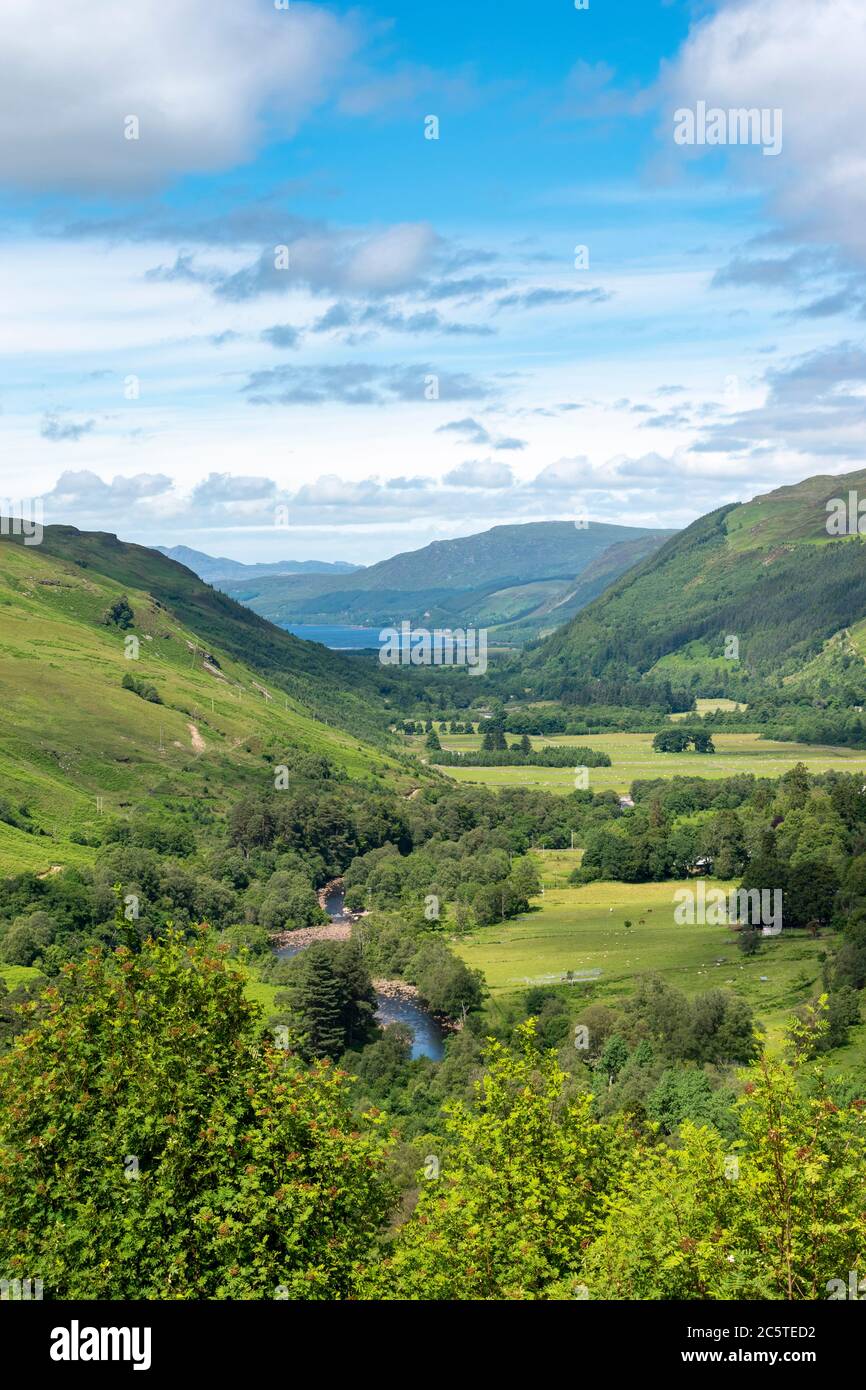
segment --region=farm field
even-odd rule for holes
[[[7,988],[11,991],[20,986],[31,982],[37,979],[40,973],[36,968],[29,966],[23,966],[0,963],[0,978],[5,984]]]
[[[533,748],[548,746],[582,746],[608,752],[613,766],[589,768],[589,788],[594,791],[613,790],[620,794],[627,793],[635,780],[694,775],[718,778],[744,772],[767,777],[778,777],[801,761],[812,772],[832,770],[866,773],[866,751],[839,747],[797,744],[761,739],[756,733],[730,733],[714,735],[716,755],[700,755],[690,751],[681,754],[653,752],[651,733],[610,733],[580,737],[564,735],[532,739]],[[574,789],[574,771],[570,768],[525,767],[447,768],[441,770],[456,780],[478,783],[492,787],[523,786],[565,795]],[[464,751],[481,747],[479,735],[445,735],[440,737],[443,749]],[[412,739],[420,747],[424,740]]]
[[[480,929],[454,943],[454,948],[470,967],[482,969],[493,997],[523,991],[531,984],[558,984],[565,971],[602,971],[589,985],[594,999],[608,1003],[630,994],[635,977],[647,972],[659,973],[673,986],[690,996],[714,988],[731,988],[748,1000],[771,1040],[778,1039],[794,1008],[807,998],[821,978],[820,954],[838,941],[829,931],[816,940],[792,932],[763,942],[757,956],[743,958],[728,927],[677,924],[674,920],[674,894],[678,888],[694,887],[695,880],[641,884],[602,882],[576,887],[546,887],[538,909],[513,920]],[[543,882],[563,877],[555,862],[559,855],[567,856],[569,872],[575,856],[569,851],[548,851],[543,858]],[[712,886],[730,888],[728,884],[713,882]]]

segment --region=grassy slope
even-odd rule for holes
[[[0,793],[15,805],[29,804],[34,824],[48,832],[48,839],[0,824],[0,873],[88,861],[91,851],[68,841],[71,832],[93,832],[98,820],[96,797],[103,797],[103,814],[122,812],[155,796],[206,797],[223,808],[247,787],[259,786],[273,776],[262,752],[293,747],[324,754],[355,775],[395,773],[397,764],[351,734],[318,722],[298,698],[284,694],[273,680],[254,673],[206,635],[207,650],[218,657],[225,680],[205,670],[199,632],[181,622],[149,594],[73,562],[58,559],[45,549],[3,544],[0,555]],[[125,660],[123,632],[100,623],[106,608],[125,592],[137,617],[131,632],[140,638],[140,660]],[[151,704],[120,686],[126,672],[157,686],[164,705]],[[306,682],[312,694],[316,679],[308,675]]]
[[[665,675],[675,675],[670,659],[677,656],[692,668],[714,654],[719,665],[721,636],[732,632],[740,637],[740,658],[751,671],[794,670],[818,654],[832,635],[866,617],[866,546],[858,535],[835,540],[826,533],[826,501],[854,489],[866,496],[866,469],[841,477],[812,478],[738,506],[724,507],[700,519],[616,582],[564,628],[555,632],[526,658],[529,670],[548,669],[576,674],[603,673],[619,663],[645,673],[660,661]]]
[[[109,533],[81,532],[72,527],[48,526],[41,546],[26,548],[18,538],[2,537],[0,556],[14,545],[29,554],[36,552],[70,563],[85,574],[92,571],[115,581],[122,587],[147,592],[182,624],[192,629],[203,644],[213,643],[229,655],[257,669],[307,706],[316,716],[370,738],[380,734],[376,718],[368,699],[365,672],[348,668],[344,658],[318,644],[301,641],[203,582],[190,570],[152,549],[121,541]]]

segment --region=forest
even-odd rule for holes
[[[609,793],[557,796],[505,788],[499,793],[433,781],[409,801],[313,756],[297,767],[293,789],[238,800],[223,819],[194,804],[108,823],[93,871],[17,875],[1,884],[0,960],[39,972],[38,977],[0,995],[0,1236],[14,1272],[38,1267],[53,1297],[268,1298],[336,1299],[814,1298],[840,1268],[856,1267],[866,1240],[866,1105],[854,1085],[826,1067],[856,1019],[866,978],[866,807],[858,778],[795,769],[779,779],[678,777],[633,784],[633,808]],[[578,881],[706,874],[784,890],[786,930],[814,933],[841,927],[840,945],[825,957],[823,986],[792,1015],[785,1049],[767,1052],[752,1007],[735,992],[711,987],[690,998],[658,975],[645,974],[619,1003],[596,998],[592,986],[536,985],[489,1009],[484,979],[453,950],[462,933],[532,912],[541,886],[531,847],[541,830],[567,843],[573,831],[586,846]],[[374,1019],[374,978],[407,981],[430,1010],[452,1025],[442,1062],[410,1057],[410,1035],[399,1023],[382,1029]],[[286,962],[273,956],[272,938],[323,922],[316,890],[340,874],[349,907],[360,914],[349,941],[318,940]],[[270,1010],[248,998],[251,979],[273,987]],[[771,952],[772,944],[741,932],[742,950]],[[785,1107],[782,1130],[769,1121]]]

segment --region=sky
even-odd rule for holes
[[[677,528],[714,508],[811,475],[863,467],[866,358],[866,7],[861,0],[587,0],[489,0],[319,5],[280,0],[76,0],[74,7],[5,0],[0,11],[0,500],[42,499],[45,521],[113,532],[144,544],[184,545],[240,560],[339,559],[362,563],[502,523],[573,518]],[[763,112],[765,134],[738,140],[733,118],[700,143],[683,142],[683,114],[744,109]]]

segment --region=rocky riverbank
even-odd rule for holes
[[[372,985],[377,994],[383,998],[417,1004],[421,998],[420,991],[415,985],[400,979],[372,979]],[[424,1005],[420,1005],[436,1022],[442,1031],[454,1033],[461,1031],[463,1027],[463,1021],[452,1018],[448,1016],[430,1011]]]
[[[420,994],[417,987],[403,980],[372,979],[372,985],[376,992],[386,998],[393,999],[399,999],[411,1002],[418,1001]]]
[[[331,940],[342,941],[351,938],[352,926],[351,920],[344,922],[331,922],[312,927],[281,931],[270,936],[275,951],[289,946],[301,949],[319,940]]]
[[[318,901],[320,906],[323,911],[328,911],[327,902],[328,898],[334,893],[342,890],[344,881],[341,876],[327,882],[323,887],[318,890]]]

